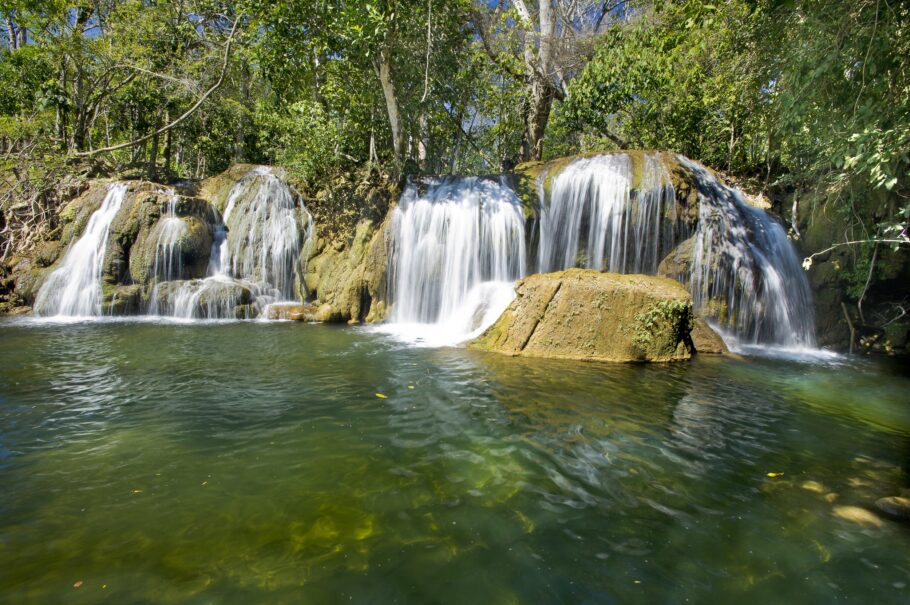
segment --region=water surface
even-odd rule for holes
[[[863,524],[836,515],[839,506],[870,507],[876,498],[907,490],[910,455],[910,381],[892,368],[864,361],[809,363],[761,358],[705,358],[679,365],[611,365],[517,359],[456,349],[412,348],[369,330],[281,323],[212,323],[96,322],[56,324],[3,320],[0,331],[0,603],[629,603],[907,602],[910,597],[910,529],[887,520]]]

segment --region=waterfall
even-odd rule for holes
[[[675,217],[675,194],[669,177],[656,154],[644,156],[640,168],[639,182],[633,185],[634,173],[633,157],[623,154],[599,156],[575,160],[551,179],[550,194],[541,196],[538,272],[549,272],[577,266],[619,273],[656,273],[660,261],[673,247],[682,229]]]
[[[740,192],[726,186],[700,164],[679,156],[680,163],[687,168],[696,180],[700,197],[698,227],[694,243],[690,286],[696,308],[702,309],[724,327],[733,331],[736,338],[743,344],[772,344],[790,347],[815,347],[814,320],[810,287],[797,255],[782,226],[762,210],[747,205]]]
[[[424,184],[409,183],[393,213],[389,280],[392,304],[391,329],[406,337],[414,336],[425,342],[452,343],[464,340],[493,322],[513,298],[512,284],[525,272],[526,250],[524,238],[524,216],[520,200],[512,190],[499,181],[478,177],[431,179]]]
[[[815,345],[810,289],[793,247],[782,227],[763,211],[749,206],[738,192],[722,184],[704,167],[679,155],[675,158],[694,180],[698,191],[698,218],[694,235],[684,216],[687,209],[678,204],[670,177],[659,154],[616,154],[576,160],[550,178],[549,194],[541,186],[539,270],[543,272],[581,266],[610,272],[656,274],[662,259],[689,244],[692,248],[685,274],[675,275],[690,287],[695,307],[740,344],[770,344],[789,347],[811,347]]]
[[[152,288],[149,315],[159,315],[159,285],[161,281],[165,282],[178,279],[182,276],[182,258],[180,244],[181,238],[187,234],[187,225],[177,214],[177,204],[178,198],[174,190],[169,190],[169,199],[164,215],[158,222],[158,232],[153,273],[156,285]]]
[[[238,307],[244,308],[243,317],[257,316],[268,304],[295,298],[300,250],[312,228],[312,219],[287,184],[265,168],[254,168],[235,184],[228,196],[224,212],[215,216],[215,230],[206,279],[187,280],[158,294],[168,314],[177,317],[236,318]]]
[[[100,316],[102,312],[102,298],[101,277],[110,227],[125,198],[128,188],[126,184],[116,183],[110,185],[101,206],[92,215],[82,236],[69,248],[60,266],[50,274],[39,290],[34,307],[36,314],[42,316],[62,316],[75,317]]]

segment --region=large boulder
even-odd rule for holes
[[[694,351],[690,337],[693,315],[690,295],[680,284],[670,279],[637,275],[612,274],[582,269],[571,269],[561,272],[533,275],[522,280],[516,286],[516,298],[498,320],[479,337],[468,345],[472,348],[515,355],[571,359],[625,362],[638,361],[672,361],[689,359]]]

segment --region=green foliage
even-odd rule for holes
[[[638,147],[674,150],[735,174],[758,178],[778,201],[796,195],[833,208],[848,227],[848,240],[887,239],[892,248],[907,244],[910,221],[910,5],[873,0],[846,3],[835,0],[732,0],[712,5],[693,1],[639,3],[630,20],[614,24],[600,40],[592,60],[571,84],[568,101],[559,110],[566,133],[594,136],[610,133]],[[848,273],[851,293],[864,290],[873,247],[855,249],[856,266]]]
[[[682,340],[692,329],[693,321],[691,301],[677,299],[661,300],[651,305],[645,313],[636,314],[635,319],[636,323],[632,341],[635,346],[643,350],[647,349],[653,342],[655,334],[673,327],[679,326],[686,334],[679,334],[678,340]]]

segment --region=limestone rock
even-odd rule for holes
[[[498,320],[479,337],[468,345],[472,348],[514,355],[587,360],[619,361],[669,361],[689,359],[693,351],[690,333],[692,326],[692,303],[688,292],[675,281],[657,277],[611,274],[581,269],[570,269],[562,272],[534,275],[521,280],[516,287],[517,297]]]
[[[135,315],[141,313],[142,293],[142,287],[138,284],[122,285],[104,288],[104,301],[102,305],[102,313],[107,314],[120,316],[125,315]]]
[[[130,280],[147,286],[155,277],[155,261],[163,226],[162,217],[170,196],[136,194],[138,207],[132,214],[132,221],[123,220],[126,225],[132,224],[132,242],[125,236],[122,245],[128,256],[128,268]],[[214,215],[209,204],[203,200],[192,198],[179,198],[177,205],[177,216],[185,226],[173,249],[179,268],[179,275],[170,276],[174,279],[203,278],[206,274],[215,230]],[[124,213],[118,213],[118,219]]]
[[[711,328],[703,318],[696,318],[693,324],[693,328],[691,332],[691,338],[697,354],[722,354],[730,352],[720,335]]]
[[[328,243],[320,239],[314,245],[314,251],[306,261],[305,283],[310,297],[315,297],[319,305],[316,315],[317,321],[324,321],[357,323],[363,321],[372,322],[384,319],[387,290],[387,250],[389,246],[388,218],[378,229],[371,219],[362,219],[357,225],[349,241],[337,241]]]

